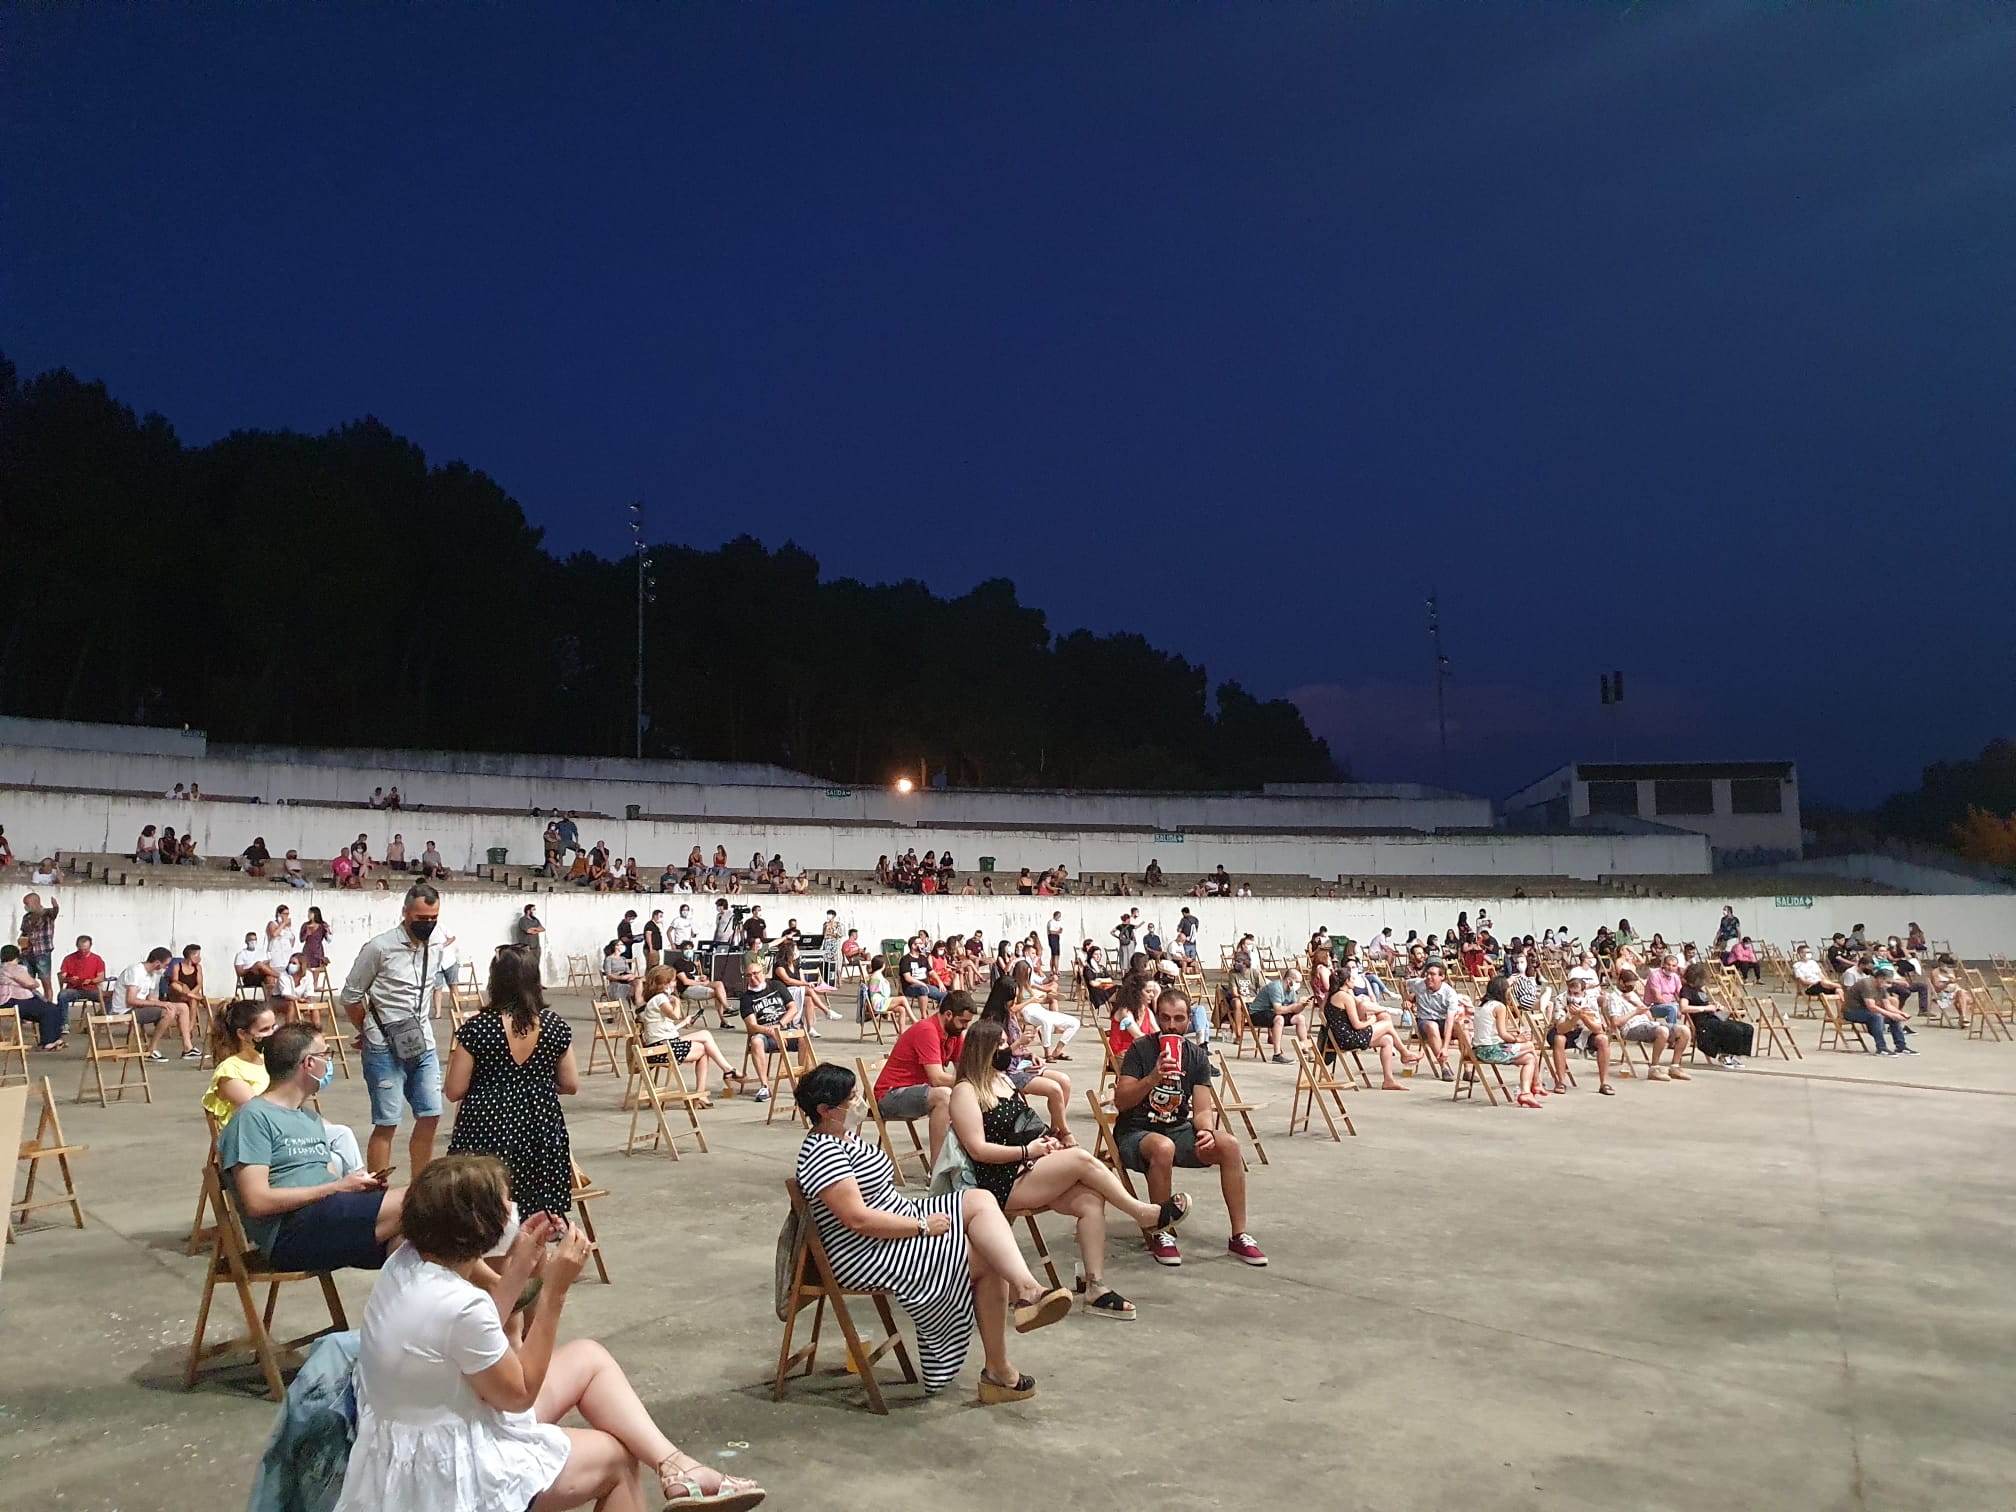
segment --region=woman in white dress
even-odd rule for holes
[[[336,1512],[405,1508],[450,1512],[547,1512],[591,1504],[615,1512],[645,1512],[639,1468],[656,1469],[665,1505],[736,1512],[757,1506],[766,1494],[752,1482],[721,1475],[680,1453],[656,1427],[617,1362],[595,1341],[555,1342],[564,1302],[588,1255],[586,1238],[548,1213],[531,1216],[494,1273],[482,1259],[500,1248],[511,1207],[506,1167],[489,1155],[453,1155],[430,1163],[410,1186],[401,1224],[407,1241],[385,1262],[364,1315],[356,1374],[357,1430]],[[521,1335],[512,1305],[536,1274],[544,1284]],[[585,1430],[556,1426],[573,1410],[590,1424]]]

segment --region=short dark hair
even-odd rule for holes
[[[962,989],[948,992],[941,1001],[938,1008],[939,1014],[948,1016],[959,1013],[975,1014],[981,1011],[970,993]]]
[[[440,892],[432,883],[425,881],[415,882],[407,891],[404,900],[405,904],[421,903],[440,904]]]
[[[298,1070],[314,1040],[322,1035],[322,1031],[305,1023],[286,1024],[267,1039],[265,1046],[265,1064],[271,1082],[277,1084]]]
[[[797,1105],[809,1121],[817,1121],[820,1109],[843,1106],[854,1090],[856,1079],[854,1072],[839,1064],[824,1061],[797,1079],[793,1095]]]
[[[146,961],[150,964],[157,964],[172,959],[173,953],[166,947],[155,947],[149,954]]]
[[[1155,999],[1155,1008],[1159,1012],[1163,1005],[1172,1001],[1182,1004],[1187,1009],[1191,1004],[1191,1000],[1185,990],[1177,985],[1163,988]]]
[[[0,946],[0,963],[11,963],[19,960],[20,952],[16,945],[10,943]]]
[[[493,1155],[457,1154],[434,1159],[414,1177],[407,1191],[399,1220],[403,1234],[423,1256],[439,1261],[462,1262],[484,1256],[496,1247],[506,1228],[511,1204],[507,1167]]]

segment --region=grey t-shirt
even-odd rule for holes
[[[1410,984],[1417,1018],[1433,1022],[1445,1022],[1460,1009],[1455,990],[1445,981],[1439,989],[1429,990],[1423,978]]]

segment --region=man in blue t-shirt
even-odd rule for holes
[[[385,1171],[335,1175],[328,1128],[307,1102],[326,1083],[333,1068],[324,1034],[307,1024],[289,1024],[266,1040],[264,1060],[271,1081],[266,1091],[240,1105],[218,1139],[218,1165],[231,1181],[248,1239],[277,1270],[323,1271],[344,1268],[378,1269],[398,1231],[405,1189],[388,1189]]]

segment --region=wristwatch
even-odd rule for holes
[[[924,1216],[920,1215],[917,1221],[918,1225],[918,1237],[929,1237],[928,1222],[928,1218]]]

